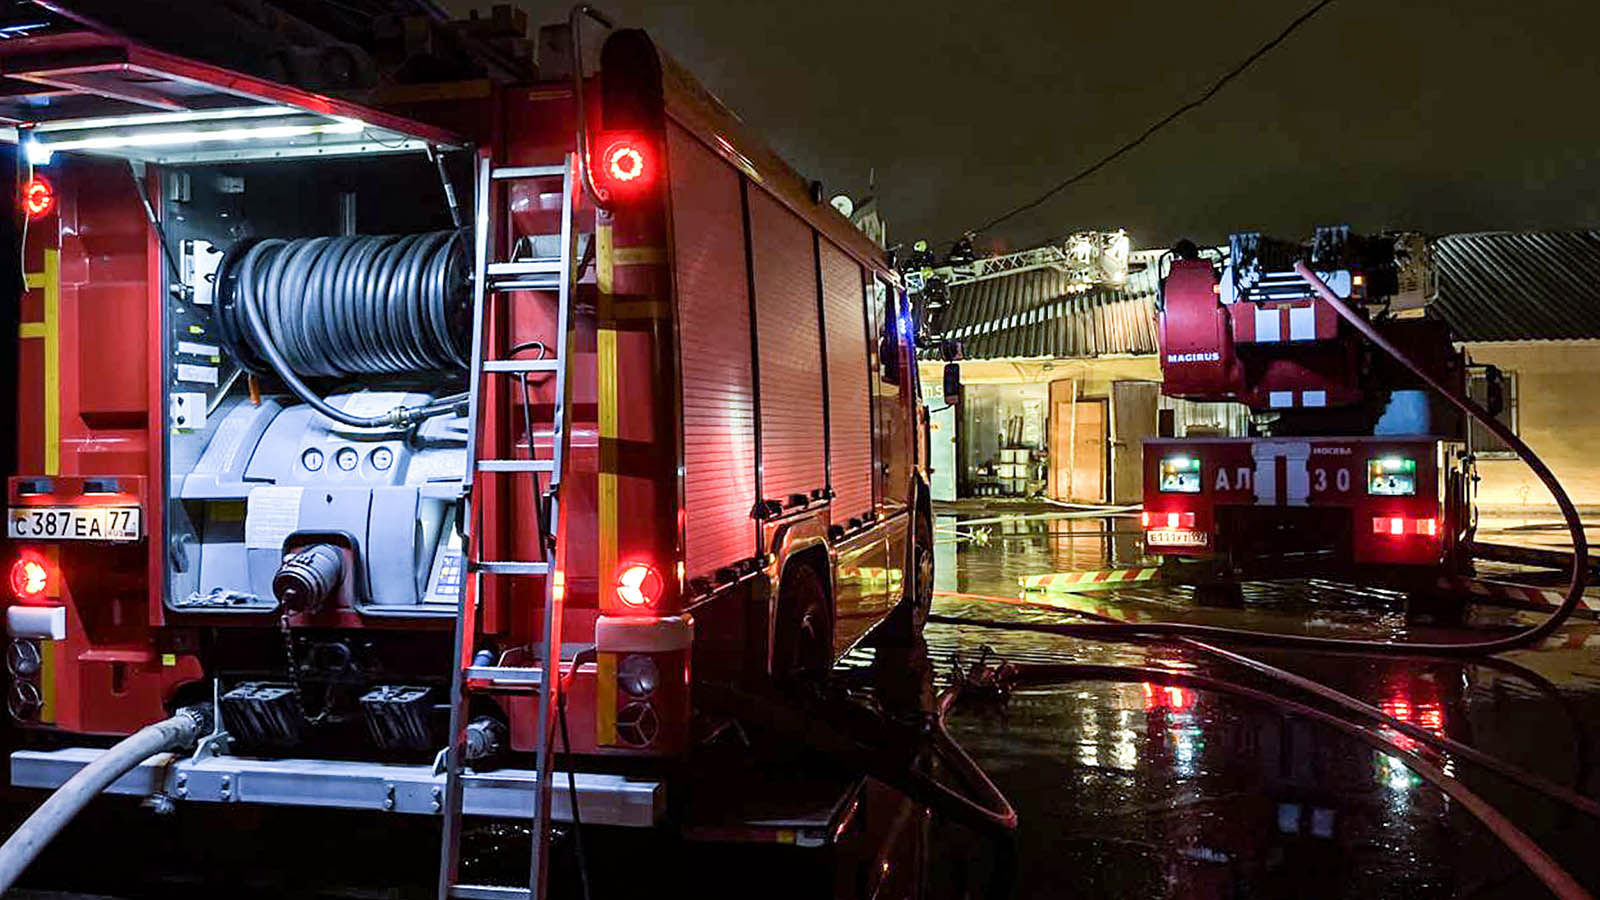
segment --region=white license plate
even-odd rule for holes
[[[141,538],[141,509],[137,506],[125,507],[13,507],[9,509],[7,534],[10,539],[39,540],[136,541]]]
[[[1147,532],[1146,543],[1150,545],[1184,546],[1205,547],[1208,543],[1209,536],[1206,532],[1186,530],[1164,529],[1155,529]]]

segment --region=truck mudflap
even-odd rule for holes
[[[433,766],[309,759],[266,759],[220,755],[197,758],[166,753],[154,755],[106,788],[106,793],[144,797],[162,796],[179,801],[354,809],[420,815],[440,815],[445,791],[445,775]],[[608,774],[575,773],[579,810],[585,824],[644,828],[659,824],[666,806],[665,786],[660,780]],[[537,774],[531,769],[504,769],[464,775],[464,814],[509,819],[531,819],[536,792]],[[55,790],[104,751],[94,748],[68,748],[49,751],[21,750],[10,755],[12,786]],[[554,821],[571,822],[571,801],[565,772],[556,772],[551,809]]]

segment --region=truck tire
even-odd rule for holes
[[[821,681],[831,668],[833,630],[827,590],[814,566],[802,563],[788,567],[781,583],[776,630],[774,638],[773,671],[774,680],[781,684],[813,684]]]
[[[931,608],[934,576],[934,557],[932,524],[929,517],[918,514],[914,520],[912,541],[909,546],[902,595],[880,629],[880,644],[901,647],[910,646],[921,635]]]

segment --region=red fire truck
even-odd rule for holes
[[[348,807],[447,816],[447,846],[461,815],[543,815],[580,805],[586,824],[655,825],[666,809],[669,770],[623,762],[683,760],[700,737],[696,683],[806,682],[867,635],[903,641],[916,631],[931,595],[932,535],[910,309],[884,254],[640,31],[612,30],[595,71],[585,72],[575,11],[567,73],[548,65],[539,83],[468,82],[411,86],[377,109],[174,55],[74,21],[0,43],[1,115],[19,128],[25,218],[16,473],[9,478],[8,714],[29,733],[10,765],[15,784],[52,787],[93,758],[99,737],[125,734],[185,703],[215,700],[218,728],[194,759],[141,770],[112,789],[190,800]],[[571,797],[548,763],[559,715],[581,760]]]
[[[1458,545],[1470,534],[1473,478],[1461,416],[1428,393],[1420,378],[1371,346],[1293,268],[1302,261],[1341,298],[1361,311],[1383,335],[1442,383],[1461,390],[1466,366],[1443,323],[1424,317],[1390,315],[1389,302],[1399,289],[1394,239],[1358,236],[1341,227],[1320,229],[1309,244],[1280,242],[1254,234],[1233,235],[1226,254],[1208,259],[1187,242],[1174,250],[1161,283],[1159,334],[1165,396],[1195,401],[1241,403],[1251,411],[1251,437],[1173,437],[1169,431],[1144,443],[1144,536],[1149,551],[1169,558],[1211,559],[1223,581],[1207,580],[1203,593],[1235,597],[1234,574],[1341,574],[1381,580],[1416,595],[1427,593],[1442,571],[1459,565]]]

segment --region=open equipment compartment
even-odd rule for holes
[[[221,715],[238,744],[271,754],[310,744],[336,756],[378,749],[390,758],[430,756],[445,740],[446,661],[465,570],[457,513],[467,462],[467,377],[472,338],[471,237],[450,188],[470,184],[465,140],[436,128],[98,35],[75,32],[30,40],[26,53],[0,48],[0,119],[12,123],[28,174],[62,187],[76,292],[116,291],[114,306],[74,301],[80,330],[97,309],[111,310],[96,335],[129,344],[99,367],[86,356],[81,391],[127,395],[122,411],[91,426],[148,432],[149,470],[122,456],[115,464],[151,477],[37,479],[44,503],[72,503],[69,491],[103,480],[142,502],[143,515],[124,543],[66,548],[78,577],[134,571],[148,546],[152,621],[178,627],[174,676],[198,656],[205,678],[184,675],[185,691],[221,691]],[[123,367],[135,338],[117,327],[145,329],[153,383],[136,387]],[[122,628],[124,601],[115,598],[87,629]],[[135,657],[119,650],[111,668],[124,670]]]
[[[179,290],[165,289],[167,608],[177,611],[317,614],[327,607],[373,614],[454,615],[461,583],[461,551],[453,520],[466,461],[465,377],[470,328],[466,235],[453,226],[433,164],[418,152],[354,158],[175,165],[160,167],[163,229],[185,279]],[[358,417],[378,417],[456,397],[436,414],[372,428],[333,421],[304,402],[277,377],[245,304],[254,303],[271,338],[271,350],[331,406]]]

